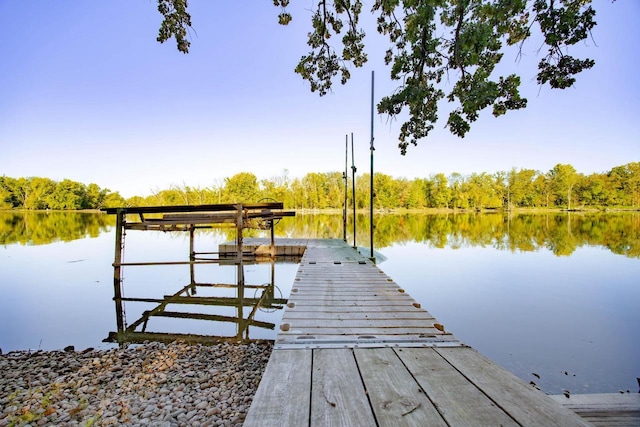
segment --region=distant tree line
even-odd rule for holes
[[[103,189],[93,183],[87,185],[67,179],[58,182],[50,179],[41,177],[15,178],[0,176],[0,209],[18,209],[41,210],[51,209],[56,210],[68,210],[99,209],[105,207],[112,207],[123,206],[127,201],[116,192],[112,192],[108,189]]]
[[[426,178],[404,179],[377,172],[374,176],[374,208],[379,209],[423,209],[427,208],[460,209],[566,208],[575,209],[590,207],[616,208],[623,207],[640,208],[640,162],[632,162],[603,173],[581,174],[568,164],[558,164],[547,172],[514,168],[507,172],[490,173],[475,173],[465,176],[455,172],[449,176],[439,173]],[[125,200],[119,194],[92,184],[86,185],[68,180],[57,182],[44,178],[15,178],[0,177],[0,208],[51,209],[86,209],[123,206],[178,205],[253,202],[268,199],[283,201],[287,209],[320,209],[343,208],[345,179],[342,172],[310,173],[301,178],[290,179],[286,170],[281,175],[260,181],[253,173],[243,172],[204,188],[185,185],[174,185],[167,189],[157,190],[147,197],[135,196]],[[369,203],[369,174],[356,177],[356,208],[367,208]],[[351,199],[351,181],[348,176],[349,207],[354,205]]]
[[[640,161],[612,168],[609,172],[586,175],[579,173],[570,164],[559,164],[546,173],[529,169],[514,169],[493,174],[485,173],[476,173],[466,176],[456,173],[447,176],[441,173],[425,178],[408,179],[392,177],[383,173],[375,173],[374,178],[374,208],[379,209],[423,209],[427,208],[460,209],[564,208],[569,209],[588,207],[640,207]],[[183,185],[157,191],[147,197],[135,197],[126,201],[133,206],[222,203],[232,203],[240,201],[256,201],[266,198],[282,201],[289,209],[312,209],[343,208],[345,179],[342,172],[310,173],[301,178],[290,179],[285,170],[281,175],[270,179],[260,180],[252,173],[243,172],[228,178],[210,187],[202,188]],[[368,208],[370,180],[368,173],[356,177],[356,208]],[[349,176],[349,206],[353,206],[351,199],[351,180]]]

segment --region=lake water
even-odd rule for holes
[[[379,267],[461,340],[528,382],[535,381],[546,393],[559,394],[566,390],[576,393],[639,391],[636,378],[640,376],[640,214],[561,214],[523,215],[483,214],[432,215],[386,215],[376,218],[375,243]],[[115,346],[101,341],[117,328],[113,283],[114,218],[99,214],[26,213],[0,213],[0,347],[3,352],[14,350],[60,349],[66,346],[104,348]],[[123,293],[128,298],[155,299],[178,292],[190,283],[237,283],[237,266],[197,265],[194,281],[187,266],[124,267]],[[189,240],[185,234],[127,231],[125,261],[165,261],[188,260]],[[245,283],[249,285],[242,298],[259,298],[264,286],[274,281],[273,297],[287,297],[298,266],[294,263],[244,264]],[[342,218],[338,215],[301,215],[283,220],[276,228],[278,237],[342,238]],[[148,324],[148,331],[233,336],[239,332],[237,323],[154,317]],[[273,339],[276,332],[265,325],[277,325],[282,313],[275,304],[252,313],[259,325],[249,327],[249,337]],[[196,251],[216,251],[219,243],[233,239],[234,233],[219,230],[197,234]],[[131,324],[158,304],[127,301],[123,307],[127,324]],[[197,296],[216,298],[238,298],[235,288],[197,286]],[[357,216],[357,246],[368,246],[368,218]],[[237,317],[238,307],[215,307],[199,307],[205,315]],[[252,314],[249,307],[239,310],[244,318]],[[352,245],[352,223],[346,235]],[[194,307],[186,306],[180,311],[191,312]]]

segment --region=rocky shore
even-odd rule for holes
[[[0,356],[0,426],[117,426],[238,426],[242,425],[268,360],[272,347],[272,342],[265,341],[245,344],[225,343],[208,346],[177,343],[168,344],[150,343],[126,349],[36,352],[11,352]]]

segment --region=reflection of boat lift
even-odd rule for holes
[[[275,324],[254,319],[258,309],[280,309],[288,300],[275,297],[274,268],[274,223],[286,216],[293,216],[295,212],[272,211],[282,209],[282,203],[259,203],[254,204],[145,207],[104,209],[108,214],[117,214],[114,271],[114,295],[118,332],[110,332],[106,342],[137,343],[149,340],[169,342],[176,340],[205,343],[234,340],[249,340],[249,326],[274,329]],[[188,231],[190,236],[190,252],[189,261],[166,262],[123,262],[124,235],[126,230]],[[162,298],[129,298],[123,296],[122,283],[122,267],[128,266],[177,265],[190,264],[190,283],[172,295],[166,295]],[[271,282],[263,285],[246,285],[244,278],[244,265],[250,257],[243,253],[242,235],[245,228],[267,229],[271,231],[271,244],[268,259],[271,263]],[[236,323],[236,332],[235,336],[219,336],[154,332],[147,332],[148,321],[153,317],[205,320]],[[194,238],[196,229],[219,227],[223,224],[233,224],[237,230],[235,252],[194,252]],[[195,266],[201,264],[237,265],[237,284],[208,283],[198,283],[195,279]],[[236,307],[236,316],[176,311],[166,311],[168,304]],[[141,317],[130,325],[126,326],[124,302],[157,303],[157,307],[143,312]],[[198,287],[221,288],[236,288],[235,297],[205,296],[196,296]],[[253,299],[245,297],[245,289],[255,289],[256,294]],[[127,222],[127,214],[138,214],[139,221]],[[252,307],[249,315],[245,318],[244,307]],[[206,259],[199,255],[210,255]]]

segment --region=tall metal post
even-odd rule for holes
[[[344,194],[343,217],[343,239],[346,243],[347,239],[347,215],[348,193],[348,135],[345,135],[345,169],[343,174],[344,186]]]
[[[357,248],[356,239],[356,222],[357,224],[356,217],[356,182],[355,177],[356,171],[354,153],[354,146],[353,133],[351,133],[352,162],[352,193],[353,215],[353,248],[355,249]]]
[[[189,228],[190,253],[189,257],[190,261],[190,276],[192,288],[192,291],[195,290],[195,265],[194,267],[195,257],[194,241],[195,233],[195,225],[191,225]]]
[[[244,212],[242,203],[238,203],[240,204],[235,205],[236,211],[237,209],[236,216],[236,228],[237,232],[236,239],[236,261],[241,262],[243,258],[243,230],[244,226],[243,221],[243,216]]]
[[[116,220],[115,253],[113,267],[114,265],[114,297],[118,332],[122,332],[125,328],[124,321],[124,312],[122,298],[122,291],[121,287],[122,277],[121,278],[122,270],[122,257],[124,241],[123,239],[124,229],[126,222],[126,215],[124,210],[118,209],[116,216]]]
[[[375,262],[374,251],[374,180],[374,107],[374,72],[372,69],[371,80],[371,128],[370,151],[371,170],[370,173],[370,246],[371,250],[370,255],[370,259]]]
[[[272,218],[269,222],[270,232],[270,255],[272,258],[276,256],[275,241],[275,237],[274,222]]]

